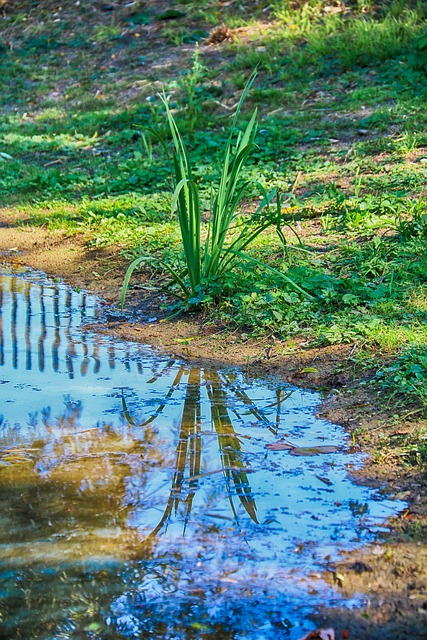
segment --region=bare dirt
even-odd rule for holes
[[[326,575],[349,599],[356,593],[366,594],[365,609],[331,610],[325,609],[316,619],[320,627],[334,627],[337,638],[365,639],[372,638],[409,639],[427,638],[427,550],[424,542],[427,529],[426,509],[427,480],[421,466],[407,464],[411,438],[422,426],[417,408],[409,407],[403,415],[396,416],[381,397],[364,385],[370,373],[357,371],[351,359],[356,346],[327,347],[322,349],[310,348],[304,340],[290,344],[274,337],[258,339],[210,325],[204,315],[193,315],[170,320],[160,319],[158,296],[147,300],[147,294],[137,290],[131,291],[127,307],[132,311],[123,315],[117,305],[126,266],[113,250],[91,250],[85,235],[74,235],[33,227],[25,216],[0,209],[0,253],[3,263],[39,269],[72,285],[98,294],[107,304],[106,320],[96,328],[128,339],[152,344],[157,348],[185,359],[243,366],[252,371],[273,373],[294,384],[324,390],[325,398],[320,411],[323,416],[344,426],[352,437],[354,445],[368,455],[366,466],[357,473],[359,481],[377,486],[407,502],[408,508],[393,520],[387,540],[342,558],[340,563],[327,567]]]

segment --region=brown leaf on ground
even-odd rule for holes
[[[221,25],[213,29],[208,37],[205,42],[207,44],[219,44],[226,41],[229,42],[233,42],[234,38],[233,33],[231,29],[225,25]]]

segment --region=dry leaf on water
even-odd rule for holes
[[[327,478],[319,475],[315,475],[316,478],[328,486],[332,486],[333,484],[334,483]]]
[[[303,447],[293,447],[290,451],[291,455],[306,456],[312,456],[321,454],[325,454],[334,453],[340,451],[339,447],[331,445],[323,445],[325,446]]]
[[[340,451],[340,447],[332,445],[324,445],[309,447],[298,447],[284,440],[279,440],[279,441],[265,445],[265,449],[266,448],[273,451],[279,451],[283,450],[290,451],[291,455],[304,456],[312,456],[321,454],[325,454],[334,453]]]
[[[295,448],[294,445],[291,444],[283,440],[278,441],[274,443],[268,444],[266,446],[267,449],[275,451],[286,450],[291,450]]]

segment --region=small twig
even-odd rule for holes
[[[291,193],[294,194],[299,185],[300,182],[303,176],[303,172],[301,171],[298,172],[291,190]]]
[[[238,102],[234,104],[231,106],[226,105],[225,103],[221,103],[220,101],[216,100],[212,101],[217,104],[223,108],[229,111],[233,111],[238,105],[239,104]]]
[[[63,159],[57,159],[53,161],[51,161],[43,165],[46,168],[50,166],[56,165],[57,164],[61,164],[63,163]]]

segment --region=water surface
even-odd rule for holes
[[[151,348],[100,336],[84,328],[98,316],[98,304],[94,297],[45,280],[40,274],[5,274],[0,277],[0,574],[2,638],[254,638],[299,637],[312,626],[307,616],[323,604],[342,604],[340,594],[321,582],[320,571],[328,560],[371,539],[403,505],[351,480],[347,469],[361,464],[360,456],[348,452],[348,440],[342,428],[315,417],[319,395],[287,385],[276,379],[254,378],[237,369],[202,369],[156,353]],[[283,438],[300,448],[334,444],[339,452],[313,456],[294,456],[286,451],[269,451],[266,446]]]

